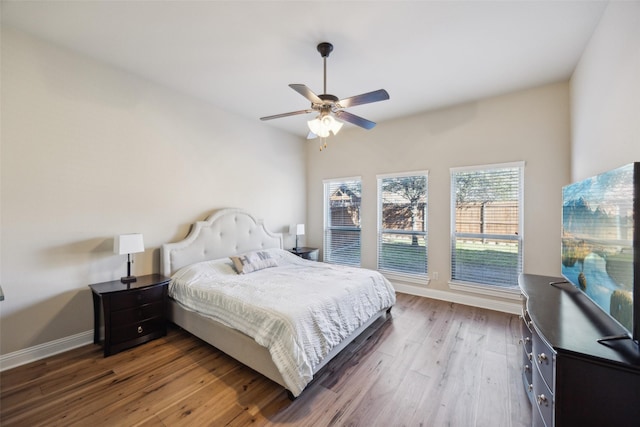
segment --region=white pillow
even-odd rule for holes
[[[228,257],[231,259],[238,274],[245,274],[271,267],[275,267],[278,266],[276,262],[267,251],[256,251],[243,254],[243,255]]]

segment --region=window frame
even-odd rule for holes
[[[361,176],[353,176],[351,177],[323,179],[323,261],[331,264],[361,267],[362,257],[361,251],[362,247],[362,180]],[[332,185],[349,182],[358,182],[360,186],[360,196],[359,223],[357,227],[350,227],[329,225],[330,207],[329,199]],[[337,262],[332,257],[331,249],[328,243],[329,233],[331,230],[350,231],[357,231],[359,243],[358,251],[359,253],[357,263],[349,263]]]
[[[382,174],[376,175],[377,183],[377,216],[376,255],[377,269],[388,278],[397,278],[404,281],[422,284],[428,283],[428,216],[429,174],[429,170],[419,170],[406,172]],[[424,222],[424,231],[410,233],[424,236],[425,257],[424,264],[425,269],[424,273],[417,273],[381,267],[382,249],[382,239],[384,234],[406,234],[405,230],[383,229],[383,222],[384,218],[383,211],[383,193],[382,188],[384,179],[409,177],[422,176],[426,179],[425,199]]]
[[[456,236],[465,236],[479,238],[494,239],[498,238],[518,241],[517,270],[517,275],[521,274],[524,270],[524,187],[525,161],[503,163],[450,168],[450,197],[451,201],[450,214],[450,277],[449,284],[452,289],[494,296],[507,296],[517,300],[521,294],[516,281],[512,286],[504,286],[496,284],[467,281],[454,278],[455,260],[454,256]],[[460,172],[477,171],[487,171],[503,169],[514,169],[518,169],[518,228],[517,235],[486,233],[457,233],[456,228],[456,197],[455,174]]]

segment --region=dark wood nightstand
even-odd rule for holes
[[[157,274],[151,274],[137,277],[137,281],[129,284],[117,280],[89,285],[92,291],[94,310],[94,343],[100,343],[100,301],[103,307],[105,336],[104,343],[104,356],[106,357],[126,349],[166,335],[167,331],[166,317],[167,297],[167,291],[170,278]]]
[[[318,261],[318,248],[304,247],[300,247],[296,248],[293,248],[288,251],[304,259],[306,259],[314,261]]]

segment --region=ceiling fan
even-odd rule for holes
[[[267,120],[308,113],[319,113],[315,119],[308,121],[309,131],[308,140],[318,137],[325,138],[338,132],[343,124],[335,118],[348,122],[366,129],[372,129],[376,123],[348,112],[343,109],[355,106],[389,99],[389,94],[383,89],[378,90],[342,99],[326,93],[326,61],[334,46],[326,41],[317,45],[317,49],[323,58],[324,66],[324,94],[317,95],[304,84],[289,84],[291,88],[306,98],[311,102],[311,108],[292,112],[263,117],[259,120]]]

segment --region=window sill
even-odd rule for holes
[[[424,276],[412,275],[393,272],[382,270],[378,270],[382,275],[392,282],[401,282],[405,283],[423,285],[427,285],[430,283],[430,279],[426,275]]]
[[[497,297],[512,300],[521,300],[521,292],[519,286],[509,287],[501,287],[489,285],[482,285],[456,281],[449,281],[449,287],[453,290],[482,295],[485,296]]]

